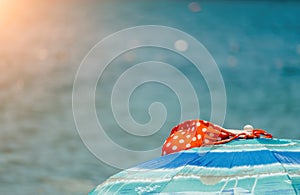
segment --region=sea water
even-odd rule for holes
[[[281,138],[300,139],[300,92],[299,88],[300,76],[300,3],[293,1],[261,1],[213,1],[177,1],[165,0],[156,2],[131,0],[127,1],[42,1],[31,0],[27,1],[3,1],[0,14],[0,74],[0,113],[0,133],[0,194],[87,194],[94,186],[120,170],[100,161],[86,148],[77,131],[72,112],[72,94],[73,82],[80,63],[91,48],[99,41],[110,34],[123,29],[139,25],[162,25],[176,28],[193,36],[205,46],[217,63],[225,85],[227,101],[227,108],[223,126],[230,128],[241,128],[248,123],[257,128],[265,129],[276,137]],[[122,147],[132,150],[142,151],[160,147],[172,127],[180,122],[180,103],[174,92],[169,88],[157,82],[146,83],[138,88],[132,95],[129,103],[132,117],[141,124],[146,123],[150,120],[148,109],[152,102],[158,101],[164,104],[168,112],[166,121],[161,130],[150,136],[135,136],[123,131],[117,123],[110,106],[110,93],[114,83],[125,70],[140,62],[152,60],[162,61],[175,66],[190,79],[199,98],[200,118],[210,120],[211,105],[210,92],[202,75],[198,73],[191,62],[174,53],[158,48],[142,48],[127,52],[113,60],[100,79],[95,91],[97,116],[104,127],[108,136]],[[132,165],[138,163],[136,159],[120,154],[112,154]],[[178,79],[174,74],[167,79]],[[189,110],[193,113],[195,107],[190,106]],[[87,73],[86,80],[91,79]],[[88,97],[82,94],[83,100]],[[102,140],[95,140],[101,144]]]

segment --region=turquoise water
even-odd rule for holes
[[[109,34],[128,27],[149,24],[170,26],[181,30],[197,38],[209,51],[218,65],[225,83],[227,99],[227,109],[224,127],[240,128],[249,123],[258,128],[266,129],[276,137],[299,139],[300,93],[299,89],[300,75],[300,7],[298,2],[265,1],[261,2],[243,1],[199,1],[196,7],[191,6],[191,1],[178,1],[164,0],[159,2],[131,0],[126,2],[122,1],[45,1],[41,2],[34,0],[15,1],[0,4],[0,73],[0,113],[1,134],[0,139],[0,194],[85,194],[96,185],[119,170],[101,162],[89,152],[80,139],[75,126],[72,111],[72,87],[76,72],[82,60],[92,46]],[[102,123],[111,130],[107,133],[115,142],[130,149],[141,150],[159,147],[168,134],[171,127],[179,121],[178,102],[172,91],[164,86],[153,83],[145,86],[132,95],[132,116],[141,123],[149,121],[149,116],[146,111],[153,100],[163,102],[170,111],[164,129],[151,136],[143,139],[125,134],[117,127],[110,111],[108,94],[101,93],[101,84],[96,92],[96,107]],[[191,79],[198,94],[201,111],[201,118],[209,120],[211,103],[208,89],[202,76],[195,73],[192,64],[175,54],[151,48],[129,52],[114,61],[103,77],[103,86],[109,88],[114,81],[115,76],[135,62],[152,59],[165,61],[179,67]],[[135,159],[119,156],[135,165]]]

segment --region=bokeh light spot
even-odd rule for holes
[[[188,43],[186,41],[182,40],[177,40],[174,45],[175,49],[182,52],[187,50],[188,48]]]
[[[201,8],[199,3],[195,2],[191,2],[190,4],[189,2],[188,8],[193,12],[197,12],[201,11]]]

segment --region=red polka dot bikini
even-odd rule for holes
[[[273,136],[265,131],[260,129],[253,129],[253,127],[249,125],[245,125],[244,130],[234,130],[226,129],[212,123],[202,120],[188,120],[174,127],[171,131],[170,135],[166,140],[162,148],[162,155],[170,154],[176,152],[189,149],[194,147],[198,147],[212,145],[221,144],[226,143],[238,138],[247,139],[260,138],[258,137],[263,136],[266,138],[272,138]]]

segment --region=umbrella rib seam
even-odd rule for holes
[[[163,188],[162,188],[160,192],[162,192],[169,184],[173,179],[174,177],[178,175],[178,173],[182,171],[185,167],[186,165],[195,160],[199,157],[197,155],[196,157],[187,162],[183,165],[181,169],[178,170],[176,174],[174,174]],[[211,150],[213,150],[214,145],[211,149],[204,153],[200,153],[203,155],[202,158],[208,154],[208,152],[209,154]]]
[[[287,178],[292,182],[292,180],[289,175],[287,169],[285,168],[280,160],[280,158],[279,160],[273,152],[275,150],[269,149],[269,148],[265,146],[265,147],[269,152],[270,150],[270,152],[274,158],[278,161],[280,165],[283,169],[286,174]],[[292,189],[294,190],[295,194],[298,194],[296,190],[293,185],[292,183]]]

